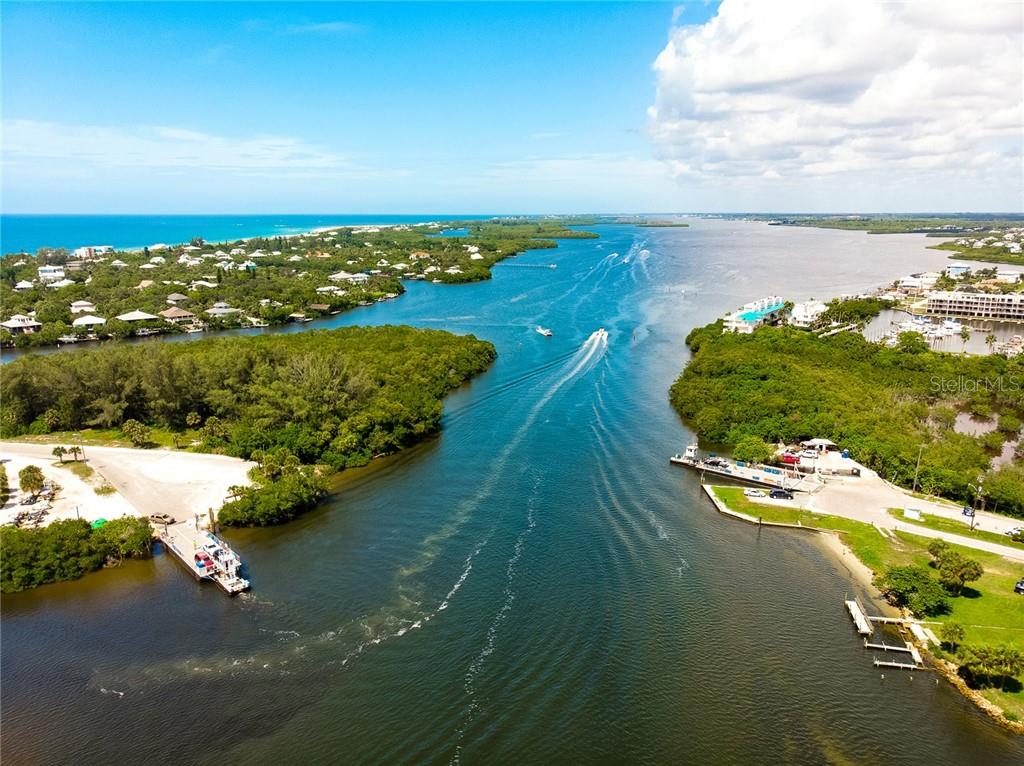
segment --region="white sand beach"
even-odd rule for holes
[[[28,464],[38,465],[47,479],[55,482],[61,487],[44,522],[65,518],[108,519],[128,515],[148,516],[155,513],[165,513],[179,520],[191,519],[196,514],[206,515],[211,508],[216,513],[229,495],[231,487],[251,484],[247,474],[253,463],[230,457],[157,449],[149,450],[91,446],[84,447],[84,462],[94,473],[83,480],[69,468],[60,466],[52,454],[53,445],[12,442],[0,442],[0,457],[5,463],[12,492],[8,501],[0,511],[0,524],[10,521],[18,511],[29,508],[21,505],[24,496],[17,487],[17,473]],[[114,488],[114,493],[99,495],[94,489],[106,484]]]

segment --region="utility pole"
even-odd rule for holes
[[[917,461],[913,483],[912,492],[917,492],[918,479],[919,471],[923,452],[924,444],[922,443],[919,449],[919,455]]]

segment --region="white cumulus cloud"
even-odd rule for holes
[[[880,2],[876,0],[808,0],[804,2],[766,2],[762,0],[724,0],[713,18],[703,24],[673,27],[668,44],[656,59],[657,97],[649,112],[651,134],[659,154],[680,178],[708,181],[728,179],[745,184],[819,181],[823,183],[877,179],[910,183],[935,182],[997,185],[1013,210],[1022,207],[1022,127],[1024,123],[1024,84],[1021,47],[1024,36],[1024,5],[1019,2]]]

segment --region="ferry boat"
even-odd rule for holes
[[[535,331],[540,334],[546,337],[551,337],[553,334],[550,329],[538,326]]]
[[[249,588],[250,582],[241,576],[242,561],[238,555],[223,541],[210,532],[195,530],[189,522],[181,522],[165,526],[159,534],[159,538],[169,552],[183,564],[193,576],[200,581],[209,580],[216,584],[229,595],[234,595]]]

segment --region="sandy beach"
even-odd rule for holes
[[[178,520],[192,519],[196,513],[206,515],[211,508],[216,513],[229,495],[231,487],[250,484],[248,473],[253,463],[231,457],[157,449],[149,450],[92,446],[84,447],[84,463],[93,473],[83,478],[67,463],[62,466],[52,454],[53,445],[0,442],[0,459],[5,462],[12,491],[9,500],[0,511],[0,523],[7,523],[20,510],[31,509],[21,504],[25,497],[17,487],[17,473],[30,463],[40,467],[46,479],[57,483],[61,488],[45,518],[46,523],[59,519],[80,517],[91,521],[100,518],[115,518],[126,515],[146,516],[163,512]],[[111,486],[114,491],[107,494],[96,494],[96,488]]]

